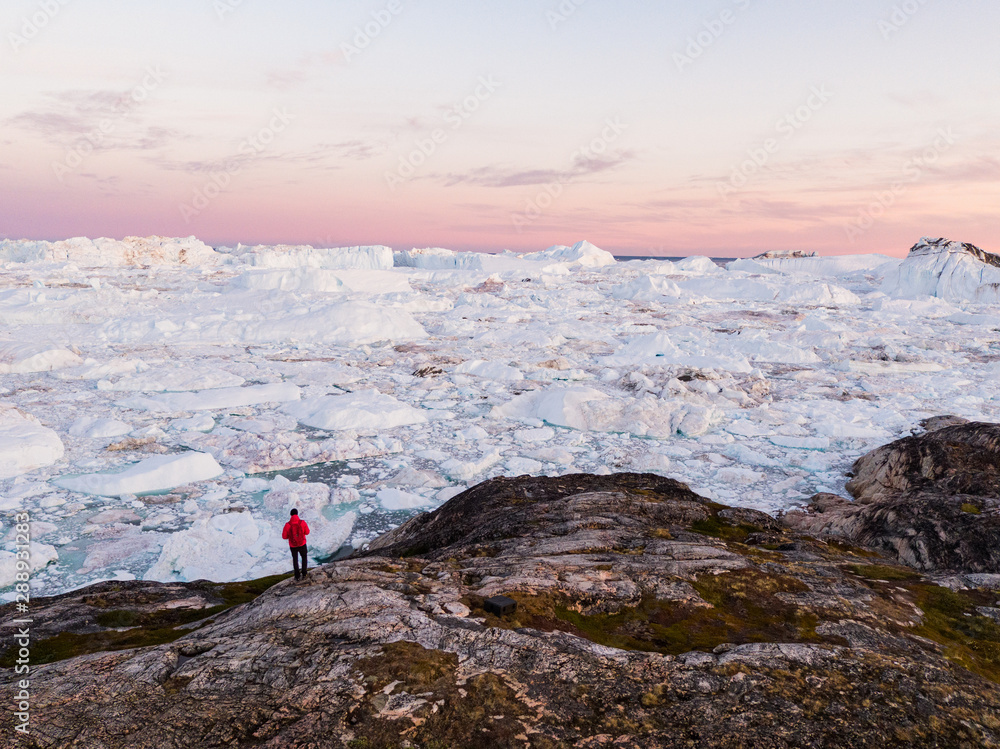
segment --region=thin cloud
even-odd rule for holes
[[[105,90],[72,90],[47,93],[41,105],[8,118],[3,124],[10,127],[28,131],[57,146],[69,148],[86,141],[96,151],[129,150],[140,151],[155,150],[187,137],[182,131],[136,121],[136,112],[142,105],[127,91]],[[103,130],[101,125],[108,122],[113,125],[110,131]]]
[[[266,163],[327,171],[343,170],[342,161],[365,161],[382,155],[389,149],[385,143],[378,141],[365,141],[357,138],[339,142],[318,144],[307,150],[291,151],[263,151],[259,153],[238,150],[234,147],[232,153],[226,157],[203,159],[173,159],[161,156],[154,157],[149,160],[161,169],[192,174],[205,174],[240,171]]]
[[[266,87],[284,91],[300,86],[315,78],[320,77],[331,69],[342,68],[347,65],[347,61],[342,51],[338,49],[304,55],[291,66],[270,71],[265,78]]]
[[[498,188],[530,186],[569,182],[611,171],[635,160],[635,151],[623,150],[597,157],[577,156],[569,169],[551,169],[519,170],[505,167],[491,166],[476,168],[464,173],[449,173],[445,175],[436,175],[446,187],[450,187],[463,184]]]

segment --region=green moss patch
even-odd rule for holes
[[[834,539],[829,539],[824,542],[827,546],[840,552],[854,556],[859,556],[867,558],[881,558],[880,554],[874,551],[860,547],[852,545],[842,541]]]
[[[906,590],[910,599],[923,612],[922,623],[917,628],[905,630],[939,644],[946,658],[980,676],[1000,684],[1000,624],[990,617],[980,614],[976,607],[993,605],[996,600],[995,592],[974,589],[958,591],[921,581],[919,575],[911,571],[879,566],[862,567],[854,572],[869,580],[869,585],[876,591],[884,595],[888,593],[898,594],[900,587]]]
[[[708,517],[693,522],[690,527],[693,532],[728,542],[745,543],[751,534],[764,533],[764,529],[756,525],[743,523],[734,523],[718,514],[723,511],[731,508],[713,502],[706,505],[710,513]]]
[[[223,604],[205,608],[180,608],[162,609],[149,612],[138,612],[131,610],[112,610],[100,613],[95,618],[95,622],[102,627],[113,628],[129,628],[138,627],[150,629],[168,628],[190,623],[211,617],[232,607],[232,604]]]
[[[675,655],[694,650],[710,651],[722,643],[781,642],[814,642],[841,643],[839,639],[823,638],[816,633],[817,615],[781,600],[776,594],[808,591],[804,584],[791,577],[748,570],[741,570],[717,575],[702,576],[693,585],[708,605],[696,605],[646,597],[635,606],[613,613],[588,613],[583,602],[552,594],[531,595],[512,592],[505,594],[518,601],[518,611],[512,616],[502,620],[484,611],[481,598],[470,596],[466,600],[479,616],[485,617],[488,625],[511,629],[529,627],[543,631],[564,631],[604,645],[622,649],[656,652]]]
[[[169,628],[136,628],[123,631],[108,631],[86,634],[64,632],[31,644],[31,660],[33,665],[41,665],[93,653],[113,651],[166,644],[188,633],[188,631]],[[9,651],[0,661],[0,667],[9,668],[13,667],[15,658],[13,651]]]
[[[431,749],[444,749],[448,747],[474,747],[486,749],[504,749],[524,746],[524,741],[514,738],[524,730],[518,719],[529,712],[500,677],[494,674],[478,675],[459,685],[456,675],[458,656],[444,651],[426,649],[413,642],[398,642],[383,646],[379,655],[358,660],[354,667],[363,674],[368,696],[347,718],[357,737],[348,745],[362,749],[394,749],[414,745]],[[393,695],[402,692],[418,695],[426,701],[414,714],[421,719],[418,727],[408,720],[390,720],[378,716]],[[395,684],[388,696],[383,690],[391,684]]]
[[[918,584],[910,587],[917,604],[924,612],[924,621],[915,633],[942,644],[945,657],[975,673],[996,682],[1000,682],[1000,623],[977,612],[976,606],[994,602],[996,596],[977,591],[953,591],[947,588],[928,584]]]
[[[858,576],[871,580],[888,581],[911,581],[920,579],[921,575],[915,571],[907,568],[884,565],[848,565],[846,569]]]
[[[290,576],[284,573],[251,581],[210,585],[209,590],[224,602],[207,608],[167,608],[144,612],[122,609],[109,609],[104,598],[85,599],[88,604],[107,609],[95,615],[95,622],[108,630],[94,633],[79,633],[65,632],[32,643],[32,664],[41,665],[92,653],[114,651],[167,644],[191,632],[177,627],[215,616],[233,607],[253,600],[270,587]],[[15,651],[11,648],[0,660],[0,667],[9,668],[14,665]]]
[[[960,508],[962,512],[970,514],[978,515],[982,513],[981,508],[974,504],[966,502],[962,504]]]
[[[278,574],[249,581],[218,584],[212,586],[214,592],[222,598],[226,605],[230,607],[250,602],[255,599],[268,589],[278,583],[291,577],[291,573]]]

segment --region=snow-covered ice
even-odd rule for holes
[[[288,551],[279,531],[294,506],[311,525],[310,553],[318,563],[347,543],[359,544],[489,476],[637,470],[669,475],[722,502],[776,512],[801,503],[817,491],[844,492],[845,470],[866,450],[909,433],[922,419],[945,412],[980,420],[1000,420],[1000,261],[966,244],[922,239],[905,260],[883,255],[824,257],[780,253],[719,265],[706,258],[616,262],[612,255],[584,241],[528,254],[284,246],[210,248],[196,239],[0,241],[0,394],[0,510],[30,512],[35,545],[31,585],[39,596],[105,579],[244,579],[289,569]],[[13,559],[6,545],[0,555],[0,596],[9,599]]]

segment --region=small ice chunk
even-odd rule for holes
[[[280,403],[300,400],[301,389],[290,382],[242,387],[221,388],[194,392],[168,393],[146,397],[136,397],[125,400],[120,404],[127,408],[149,411],[155,413],[168,413],[228,409],[272,403]]]
[[[71,436],[92,439],[112,438],[126,435],[132,431],[132,427],[128,424],[119,420],[96,417],[81,417],[74,421],[67,431]]]
[[[574,462],[575,458],[574,454],[566,448],[557,446],[542,448],[527,454],[528,457],[545,462],[554,463],[560,465],[570,465]]]
[[[450,478],[460,481],[467,481],[484,472],[499,462],[501,458],[500,450],[495,449],[485,454],[480,460],[463,461],[456,459],[449,460],[441,464],[441,468]]]
[[[42,569],[58,559],[58,553],[54,546],[31,541],[29,547],[29,557],[30,571],[34,572]],[[17,580],[17,565],[18,559],[15,552],[7,551],[0,551],[0,589],[13,585]]]
[[[543,467],[542,463],[532,459],[523,457],[516,457],[506,461],[505,467],[509,475],[536,475],[540,473]]]
[[[794,449],[815,450],[825,450],[830,448],[831,444],[831,440],[826,437],[798,437],[779,435],[768,438],[773,445]]]
[[[738,419],[725,426],[725,430],[732,434],[749,437],[754,437],[767,434],[773,430],[765,426],[746,419]]]
[[[662,473],[670,470],[672,464],[670,458],[660,453],[650,452],[639,456],[633,460],[632,466],[634,470],[642,472],[658,472]]]
[[[0,374],[22,374],[53,371],[83,364],[83,359],[73,352],[56,345],[40,343],[24,343],[4,341],[0,343]]]
[[[488,439],[490,435],[486,430],[478,426],[474,426],[458,432],[457,435],[467,441],[475,441]]]
[[[419,508],[429,504],[429,500],[425,497],[415,494],[392,488],[383,488],[378,491],[376,496],[384,509],[388,511],[402,510]]]
[[[209,432],[215,427],[215,420],[209,414],[200,414],[191,418],[177,419],[170,422],[170,427],[180,431],[186,431]]]
[[[549,442],[555,438],[555,430],[550,427],[542,427],[531,429],[519,429],[514,431],[514,440],[520,443]]]
[[[456,368],[455,372],[461,374],[470,374],[477,377],[501,381],[520,381],[524,379],[523,373],[514,367],[497,362],[492,362],[481,360],[466,361]]]
[[[437,462],[441,462],[446,460],[450,457],[449,454],[439,450],[435,450],[423,450],[415,453],[416,457]]]
[[[753,484],[765,479],[765,474],[747,469],[733,466],[720,469],[715,476],[716,480],[729,485],[736,485],[740,486]]]
[[[271,482],[266,479],[260,478],[244,478],[238,486],[238,491],[242,492],[253,493],[270,490]]]
[[[462,486],[453,486],[441,489],[435,496],[435,499],[439,501],[446,501],[460,494],[466,490],[466,487]]]

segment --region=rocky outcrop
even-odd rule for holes
[[[484,747],[881,747],[1000,747],[1000,613],[989,590],[952,591],[863,549],[793,533],[765,514],[711,503],[677,482],[649,475],[492,479],[377,540],[367,552],[313,571],[304,583],[268,580],[233,588],[208,584],[110,583],[33,604],[32,732],[20,747],[169,748],[176,747]],[[517,601],[517,611],[503,618],[486,612],[484,600],[499,593]],[[17,617],[9,605],[0,609],[0,625]],[[5,670],[2,689],[11,690],[15,676]]]
[[[919,436],[907,437],[867,454],[853,464],[853,478],[846,484],[856,502],[829,495],[816,497],[807,511],[786,514],[785,521],[797,531],[843,538],[848,543],[872,548],[916,569],[935,572],[1000,574],[1000,425],[984,423],[955,423],[954,416],[925,423],[931,431]]]
[[[940,421],[924,434],[901,439],[867,454],[856,461],[852,469],[853,477],[847,484],[848,490],[860,503],[922,489],[948,495],[976,495],[1000,499],[1000,425],[980,422],[952,424],[940,427]]]

